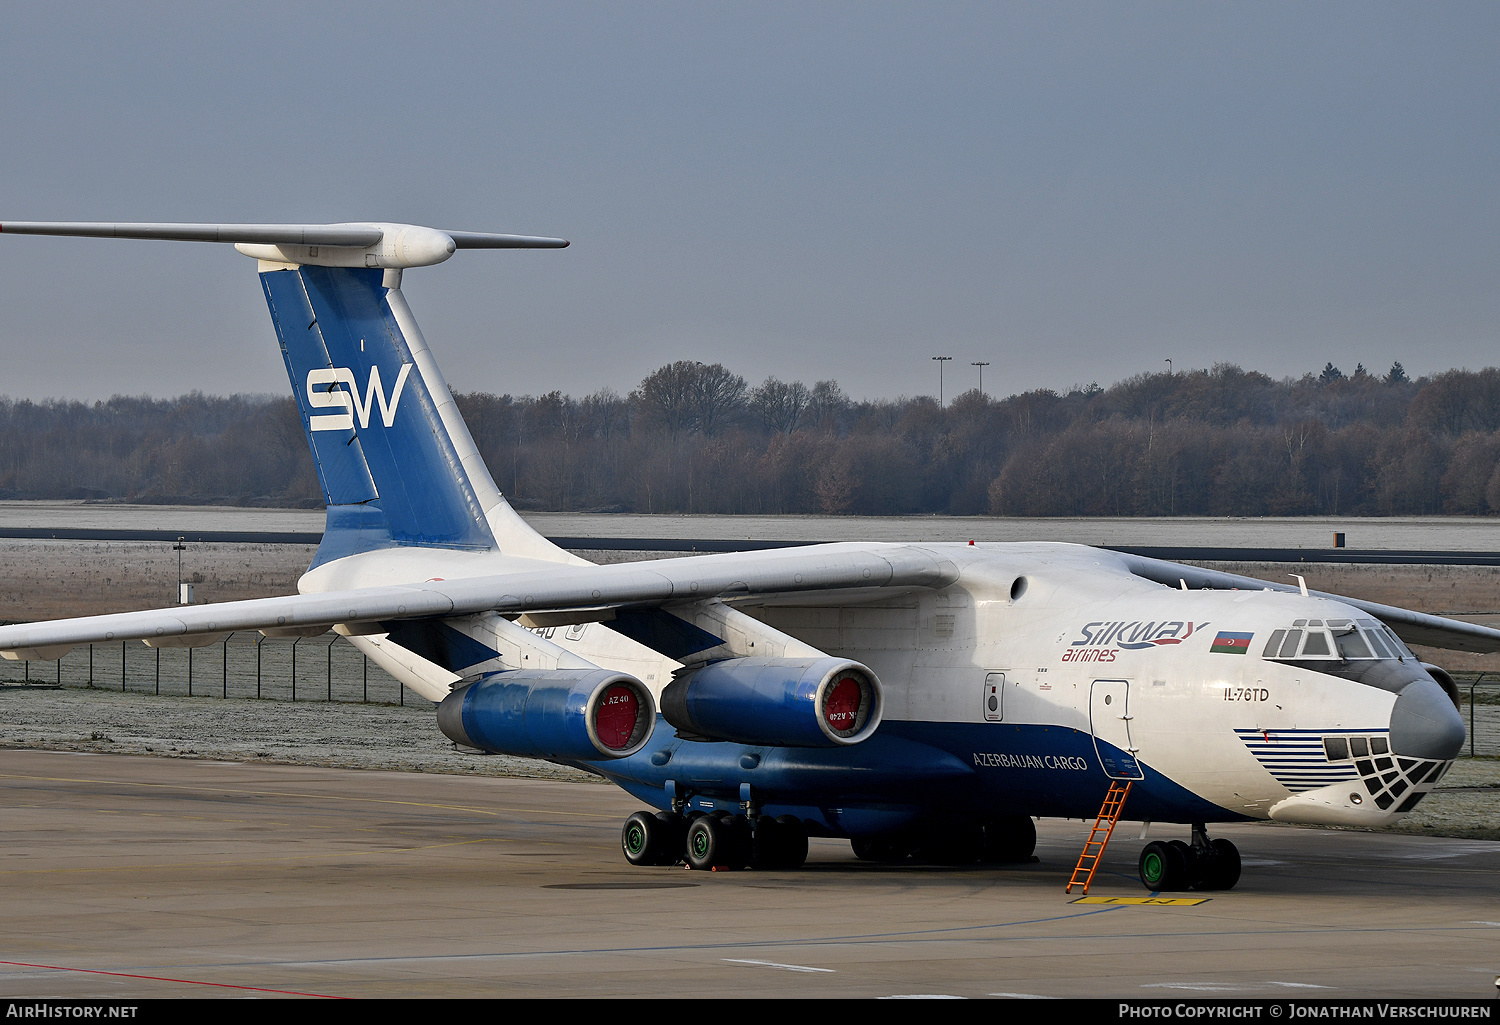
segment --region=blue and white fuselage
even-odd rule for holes
[[[662,811],[630,817],[621,844],[632,862],[790,866],[805,857],[808,832],[851,837],[860,856],[1030,857],[1034,816],[1092,817],[1114,784],[1129,781],[1128,817],[1193,824],[1193,847],[1155,844],[1142,856],[1142,880],[1153,887],[1234,885],[1240,862],[1227,841],[1207,839],[1206,823],[1251,819],[1380,826],[1410,811],[1450,766],[1465,737],[1451,678],[1414,658],[1405,641],[1476,651],[1500,651],[1500,631],[1419,613],[1069,544],[838,544],[596,567],[553,546],[513,512],[485,467],[400,289],[403,268],[436,264],[464,248],[562,248],[566,241],[371,222],[339,225],[88,224],[0,222],[0,233],[231,242],[255,260],[329,512],[323,543],[294,596],[0,627],[0,656],[55,660],[77,644],[137,638],[157,647],[209,645],[233,629],[287,636],[337,631],[438,707],[438,726],[460,744],[587,767]]]
[[[854,660],[872,669],[883,690],[883,719],[875,735],[853,747],[799,748],[685,740],[661,720],[650,743],[626,759],[573,759],[660,808],[684,797],[702,807],[737,807],[747,784],[773,814],[797,814],[840,836],[885,830],[934,818],[1018,814],[1077,817],[1094,815],[1111,778],[1135,780],[1129,817],[1166,822],[1207,822],[1255,819],[1383,826],[1410,809],[1439,779],[1462,744],[1463,728],[1451,697],[1392,632],[1367,613],[1337,600],[1272,590],[1182,590],[1136,576],[1111,552],[1062,543],[837,546],[921,551],[952,568],[952,583],[833,604],[793,597],[737,603],[738,646],[708,648],[718,658],[751,655],[755,636],[793,638],[821,653]],[[662,689],[697,653],[656,651],[603,621],[534,627],[537,636],[595,665],[628,672],[645,681],[660,708]],[[336,572],[341,586],[358,586],[336,564],[308,575],[307,587]],[[692,604],[662,613],[691,620]]]

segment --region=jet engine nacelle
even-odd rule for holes
[[[679,674],[662,692],[662,714],[678,731],[741,744],[801,747],[834,747],[859,743],[873,734],[881,720],[883,701],[879,682],[871,670],[855,661],[825,656],[816,658],[738,658],[719,661]]]
[[[639,751],[649,740],[656,718],[655,703],[649,690],[637,679],[619,672],[597,669],[526,670],[489,674],[446,697],[438,707],[438,724],[443,733],[458,744],[483,750],[520,756],[586,761],[627,757]]]

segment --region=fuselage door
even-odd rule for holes
[[[998,722],[1003,720],[1003,705],[1006,674],[998,672],[986,673],[982,698],[983,715],[986,721]]]
[[[1090,695],[1090,719],[1096,753],[1107,777],[1119,779],[1143,779],[1143,773],[1134,756],[1136,752],[1131,740],[1131,715],[1129,709],[1129,682],[1124,680],[1094,680]]]

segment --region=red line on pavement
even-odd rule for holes
[[[164,981],[176,983],[238,989],[250,991],[333,999],[345,999],[330,995],[210,982],[96,970],[69,967],[6,961],[0,961],[0,965],[6,965],[64,971],[157,981]]]

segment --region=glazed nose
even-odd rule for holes
[[[1451,700],[1438,684],[1428,678],[1413,682],[1400,692],[1391,715],[1390,740],[1393,751],[1397,754],[1415,758],[1446,760],[1456,757],[1463,747],[1465,732],[1463,720]]]

